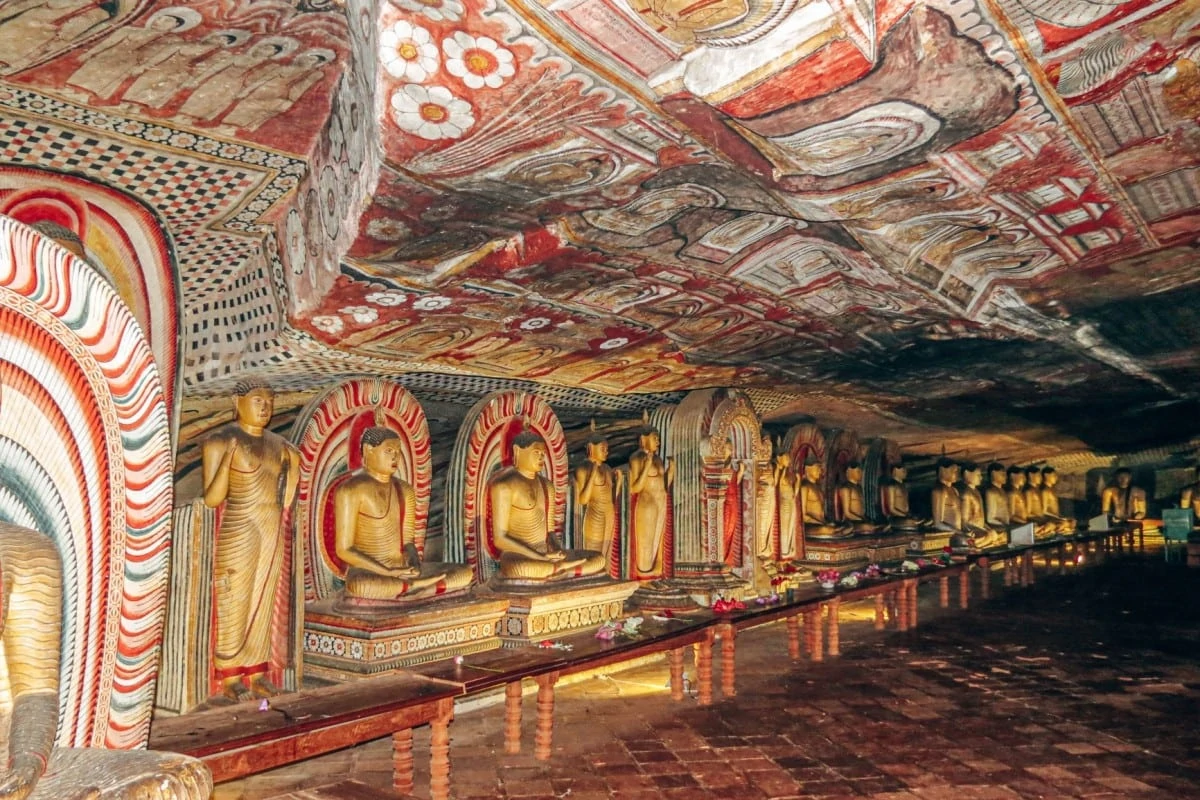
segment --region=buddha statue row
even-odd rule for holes
[[[1019,526],[1031,523],[1035,526],[1035,536],[1041,538],[1074,532],[1075,520],[1061,516],[1057,494],[1053,491],[1058,477],[1053,467],[1037,468],[1006,467],[995,461],[987,466],[988,484],[981,492],[982,474],[980,466],[971,462],[960,464],[943,458],[938,464],[938,482],[931,494],[932,521],[935,528],[965,534],[973,548],[986,549],[1007,544],[1007,532]]]

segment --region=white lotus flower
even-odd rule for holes
[[[466,86],[472,89],[479,89],[484,87],[497,88],[516,73],[513,52],[499,46],[497,42],[489,37],[475,37],[459,30],[442,42],[442,49],[446,56],[446,71],[461,79]]]
[[[338,334],[343,330],[344,324],[340,317],[329,315],[320,315],[312,318],[311,323],[317,329],[330,334]]]
[[[621,347],[629,343],[628,337],[613,337],[603,342],[599,345],[599,349],[604,350],[609,350]]]
[[[356,323],[363,324],[368,324],[374,322],[378,319],[378,312],[374,309],[367,306],[348,306],[338,309],[341,313],[349,315]]]
[[[405,293],[392,289],[387,289],[374,292],[366,295],[365,300],[370,303],[383,307],[394,307],[402,305],[407,301],[408,297]]]
[[[414,309],[426,311],[439,310],[448,307],[451,302],[450,298],[435,295],[418,298],[413,304]]]
[[[535,317],[522,321],[519,327],[522,329],[531,331],[540,329],[550,326],[552,321],[550,319],[543,317]]]
[[[380,34],[380,58],[384,67],[392,76],[416,83],[422,83],[437,71],[439,60],[439,54],[428,30],[401,19]]]
[[[401,129],[428,140],[461,138],[476,122],[470,103],[456,97],[444,86],[425,87],[410,83],[395,91],[391,98],[393,120]]]
[[[460,0],[392,0],[396,5],[405,10],[420,13],[429,19],[435,21],[457,21],[462,18],[464,7]]]

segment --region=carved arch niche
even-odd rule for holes
[[[887,521],[883,512],[881,491],[884,481],[890,477],[892,467],[902,463],[902,454],[900,446],[894,441],[886,438],[875,438],[862,445],[863,486],[868,518],[873,521],[882,523]]]
[[[50,535],[59,549],[65,574],[58,746],[134,749],[147,744],[166,606],[173,494],[171,444],[164,394],[152,352],[132,314],[107,282],[92,266],[31,228],[0,215],[0,519]]]
[[[676,458],[675,509],[675,561],[679,572],[715,575],[731,571],[741,578],[753,578],[753,531],[755,516],[754,470],[770,468],[770,442],[762,437],[761,422],[747,394],[734,389],[710,389],[691,392],[672,412],[663,455]],[[735,480],[739,466],[744,467],[741,481]]]
[[[488,540],[488,480],[495,472],[512,465],[511,444],[524,427],[540,436],[547,445],[545,473],[553,488],[551,532],[562,536],[566,517],[568,488],[568,458],[566,440],[561,424],[548,403],[536,394],[506,390],[491,393],[480,400],[469,410],[459,430],[448,471],[445,518],[446,522],[446,559],[453,562],[470,564],[477,582],[483,583],[496,571],[498,555]]]
[[[75,175],[23,166],[0,165],[0,214],[30,226],[89,263],[99,276],[112,288],[139,325],[153,355],[161,381],[173,441],[178,425],[180,298],[177,263],[171,236],[155,212],[131,195],[101,183]]]

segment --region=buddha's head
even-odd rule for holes
[[[823,464],[818,460],[814,458],[807,458],[804,467],[804,475],[806,480],[812,483],[819,483],[823,474]]]
[[[785,470],[791,468],[791,457],[789,453],[781,452],[774,457],[777,465]]]
[[[968,487],[976,488],[982,483],[982,473],[978,464],[971,462],[964,462],[961,466],[963,481]]]
[[[1126,468],[1121,468],[1116,471],[1114,477],[1119,488],[1125,489],[1130,487],[1132,479],[1132,475],[1130,470]]]
[[[273,390],[264,382],[259,379],[248,379],[238,382],[234,389],[234,404],[238,422],[246,427],[261,429],[268,425],[273,414],[274,400],[275,396]]]
[[[947,458],[941,458],[937,464],[938,482],[947,485],[951,485],[957,481],[959,468],[957,463]]]
[[[395,431],[381,426],[376,426],[367,429],[363,434],[361,442],[361,450],[363,467],[370,472],[381,475],[391,475],[401,467],[401,439]]]
[[[1054,468],[1049,465],[1041,470],[1041,476],[1043,484],[1047,489],[1052,489],[1058,484],[1058,476]]]
[[[862,479],[862,467],[860,463],[856,461],[852,461],[846,465],[846,480],[851,483],[856,484],[860,483]]]
[[[1042,472],[1040,468],[1035,467],[1031,467],[1026,470],[1026,478],[1029,486],[1036,489],[1041,487],[1042,483]]]
[[[657,430],[651,427],[645,427],[639,430],[639,443],[640,449],[649,453],[656,453],[660,447],[661,443],[660,435]]]
[[[1003,485],[1006,474],[1006,468],[1001,462],[991,462],[988,466],[987,470],[990,483],[998,487]]]
[[[1011,489],[1016,490],[1022,489],[1025,485],[1026,481],[1026,475],[1024,470],[1016,466],[1011,466],[1007,472],[1008,482]]]
[[[586,446],[587,458],[590,462],[599,463],[603,463],[607,460],[609,453],[609,446],[606,439],[602,436],[598,434],[593,434],[587,441]]]
[[[907,476],[907,469],[902,463],[892,464],[890,468],[890,475],[892,479],[900,483],[905,483]]]
[[[517,435],[513,442],[512,449],[514,466],[521,474],[531,477],[540,472],[544,467],[547,455],[547,448],[543,439],[535,433],[527,430]]]

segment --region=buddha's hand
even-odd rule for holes
[[[23,753],[15,755],[11,760],[10,769],[0,777],[0,797],[4,800],[23,800],[30,795],[44,772],[47,764],[41,757],[28,753]]]
[[[406,579],[419,577],[420,573],[420,569],[409,566],[392,567],[388,570],[387,574],[391,577]]]
[[[546,553],[546,560],[554,562],[560,562],[565,560],[567,556],[565,552],[560,550],[554,550]]]

